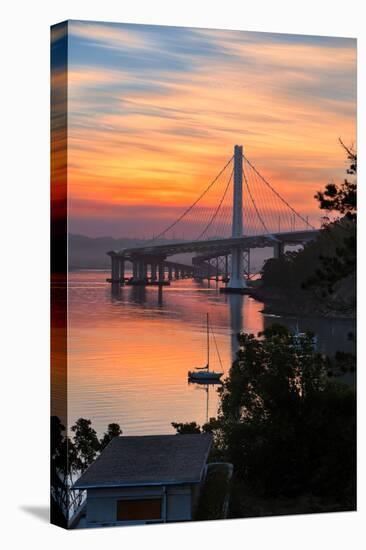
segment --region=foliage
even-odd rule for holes
[[[328,184],[324,192],[319,192],[315,195],[321,209],[342,214],[344,216],[330,224],[326,224],[326,228],[332,238],[337,237],[336,246],[326,253],[319,254],[320,265],[312,276],[304,282],[304,288],[320,288],[324,297],[328,294],[332,294],[338,282],[350,276],[355,276],[356,266],[356,224],[357,202],[357,155],[354,149],[345,146],[343,142],[339,140],[346,153],[349,164],[346,174],[354,176],[350,182],[347,177],[340,186],[333,183]]]
[[[357,206],[357,185],[356,180],[350,181],[346,178],[345,178],[341,185],[330,183],[326,186],[325,191],[318,191],[315,197],[319,202],[320,208],[324,210],[338,212],[352,219],[355,218]],[[349,162],[349,167],[347,170],[347,174],[355,176],[357,172],[357,154],[353,147],[346,147],[340,138],[339,140],[341,145],[345,151]]]
[[[324,227],[319,233],[315,240],[305,244],[302,250],[295,252],[294,251],[285,253],[277,259],[273,258],[266,261],[262,270],[262,276],[261,281],[263,286],[268,287],[272,286],[285,289],[301,290],[303,282],[311,277],[315,271],[322,267],[322,258],[327,257],[334,257],[337,249],[341,247],[346,233],[350,224],[344,221],[339,221]]]
[[[354,354],[347,352],[336,351],[335,355],[330,364],[330,367],[327,373],[329,378],[334,377],[340,377],[347,373],[354,373],[356,370],[356,358]]]
[[[322,297],[326,297],[334,293],[337,283],[349,277],[355,277],[356,267],[356,225],[354,221],[345,216],[345,217],[324,229],[328,231],[336,244],[332,254],[332,249],[325,254],[319,254],[319,259],[318,266],[314,271],[313,275],[303,282],[303,288],[308,289],[319,289]],[[336,233],[337,228],[341,230],[341,234]]]
[[[225,499],[230,488],[229,473],[228,468],[226,464],[217,464],[209,468],[200,496],[194,519],[200,521],[207,520],[225,519]]]
[[[288,252],[277,259],[270,259],[263,265],[261,282],[264,288],[276,287],[280,290],[297,292],[298,297],[305,301],[312,297],[323,300],[329,304],[332,308],[337,309],[337,301],[333,296],[339,286],[346,281],[350,281],[346,291],[340,291],[341,299],[338,308],[354,307],[355,292],[354,281],[356,266],[356,225],[357,185],[355,177],[351,182],[347,179],[339,186],[333,183],[327,185],[324,192],[319,191],[315,196],[322,210],[333,211],[343,215],[333,221],[326,221],[315,240],[305,245],[303,249],[296,252]],[[342,146],[345,150],[350,164],[347,173],[355,176],[357,171],[357,156],[352,148],[348,148],[341,142]],[[303,290],[309,291],[303,294]]]
[[[97,456],[113,438],[122,435],[121,427],[116,423],[109,424],[106,431],[99,442],[96,432],[92,427],[90,419],[79,418],[71,428],[71,430],[74,434],[73,438],[68,437],[60,419],[56,416],[51,416],[51,483],[52,501],[51,514],[58,518],[54,523],[61,524],[68,516],[72,498],[81,500],[81,493],[74,490],[73,485],[76,478],[94,461]],[[59,518],[63,515],[63,520]]]
[[[122,431],[118,423],[110,423],[108,426],[107,430],[100,441],[99,446],[99,450],[102,451],[110,442],[113,438],[121,436],[123,432]]]
[[[180,423],[172,422],[171,424],[178,434],[192,434],[201,433],[201,428],[196,422]]]
[[[312,334],[299,335],[293,336],[286,327],[274,324],[259,335],[263,338],[257,338],[252,334],[239,334],[239,355],[231,368],[229,378],[225,381],[221,402],[221,409],[224,417],[239,420],[247,420],[264,421],[277,415],[293,415],[305,398],[317,392],[324,386],[327,362],[323,356],[314,352],[314,347]]]
[[[71,431],[74,432],[74,442],[75,454],[73,462],[76,470],[83,472],[95,459],[100,448],[100,444],[95,430],[91,426],[91,421],[80,417],[71,428]]]
[[[221,426],[220,422],[215,418],[210,418],[209,422],[206,423],[201,426],[195,422],[190,422],[182,423],[172,422],[171,424],[176,431],[177,434],[190,434],[203,433],[207,432],[215,434],[216,441],[216,445],[211,448],[208,459],[208,463],[213,462],[221,461],[225,458],[222,450],[222,446],[217,444],[217,440],[220,426]]]
[[[336,374],[340,364],[352,363],[351,358],[345,356],[332,360],[315,352],[312,335],[291,335],[285,327],[273,325],[256,338],[253,334],[239,334],[240,348],[223,387],[218,417],[203,428],[213,432],[215,445],[220,451],[224,459],[232,463],[238,484],[246,487],[248,492],[264,502],[275,499],[303,499],[303,508],[296,510],[304,512],[311,511],[310,499],[321,499],[323,509],[355,509],[355,397],[353,389],[339,382],[332,382],[330,375]],[[250,515],[247,498],[245,514]]]
[[[243,334],[239,336],[240,350],[224,386],[220,414],[225,437],[226,449],[240,476],[259,492],[268,496],[279,495],[293,496],[307,492],[325,497],[335,497],[350,505],[353,498],[354,485],[355,423],[355,400],[352,390],[340,384],[329,384],[329,374],[333,368],[332,362],[314,351],[311,335],[294,337],[283,328],[272,327],[264,332],[261,339],[256,339],[253,335]]]
[[[51,521],[61,526],[66,527],[64,510],[67,509],[68,502],[67,469],[67,451],[65,443],[65,427],[57,416],[51,416],[51,444],[50,448],[51,468]]]

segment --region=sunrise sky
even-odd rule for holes
[[[68,62],[68,140],[69,232],[92,236],[147,237],[161,229],[194,200],[231,156],[234,143],[242,144],[246,155],[289,202],[318,226],[320,215],[313,194],[331,180],[340,181],[344,176],[347,161],[337,141],[340,135],[346,144],[355,143],[356,117],[356,41],[351,39],[153,26],[83,22],[71,21],[69,25]]]

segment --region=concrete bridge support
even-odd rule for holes
[[[156,281],[157,279],[157,263],[154,261],[152,261],[151,264],[151,281]]]
[[[139,259],[138,263],[138,267],[137,278],[139,281],[144,281],[146,278],[147,277],[146,266],[144,259]]]
[[[249,278],[250,280],[250,249],[248,249],[243,251],[243,266],[244,274],[248,280]]]
[[[227,288],[239,290],[243,289],[246,285],[244,279],[244,271],[243,252],[241,248],[234,248],[231,253],[232,261],[231,271],[230,276],[230,280]]]
[[[119,273],[120,279],[122,284],[124,284],[125,272],[125,262],[124,258],[121,258],[120,261],[119,269]]]
[[[279,259],[284,253],[285,246],[283,242],[279,241],[275,243],[273,247],[274,257],[275,259]]]
[[[119,257],[117,256],[111,256],[111,281],[112,283],[116,283],[120,282],[120,264]]]
[[[164,282],[165,278],[165,268],[163,260],[160,260],[158,266],[158,279],[159,283],[160,283]]]
[[[234,150],[234,179],[233,202],[232,238],[243,237],[243,201],[242,196],[243,150],[242,146],[235,145]],[[240,292],[246,287],[246,283],[244,279],[243,252],[242,248],[238,247],[232,248],[231,257],[231,267],[230,280],[227,289],[234,292],[236,291]]]

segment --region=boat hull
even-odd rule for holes
[[[191,370],[188,374],[188,379],[194,381],[194,380],[201,381],[209,381],[218,380],[222,377],[223,373],[209,372],[200,372],[202,373],[195,372],[191,372]]]

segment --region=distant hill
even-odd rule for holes
[[[148,241],[141,239],[124,238],[116,239],[112,237],[103,237],[93,238],[82,235],[74,234],[69,234],[69,267],[71,270],[86,269],[110,269],[110,259],[106,253],[111,250],[115,250],[142,245]],[[192,254],[177,254],[170,257],[170,259],[189,264],[191,263]],[[160,243],[164,243],[164,240],[156,241],[156,244]]]
[[[142,245],[148,241],[141,239],[122,238],[118,239],[109,236],[103,237],[93,238],[82,235],[74,234],[69,234],[69,267],[71,270],[86,269],[110,269],[110,260],[106,253],[111,250],[115,250]],[[268,257],[272,257],[273,253],[272,248],[265,248],[251,251],[251,264],[253,273],[260,270],[264,262]],[[193,254],[177,254],[169,257],[169,260],[187,264],[191,264]],[[155,241],[162,244],[167,241]]]
[[[105,237],[91,238],[86,236],[74,234],[69,234],[69,269],[97,269],[110,268],[110,260],[106,253],[111,250],[119,250],[123,248],[136,246],[140,244],[143,244],[144,240],[123,238],[117,239],[110,237]]]

